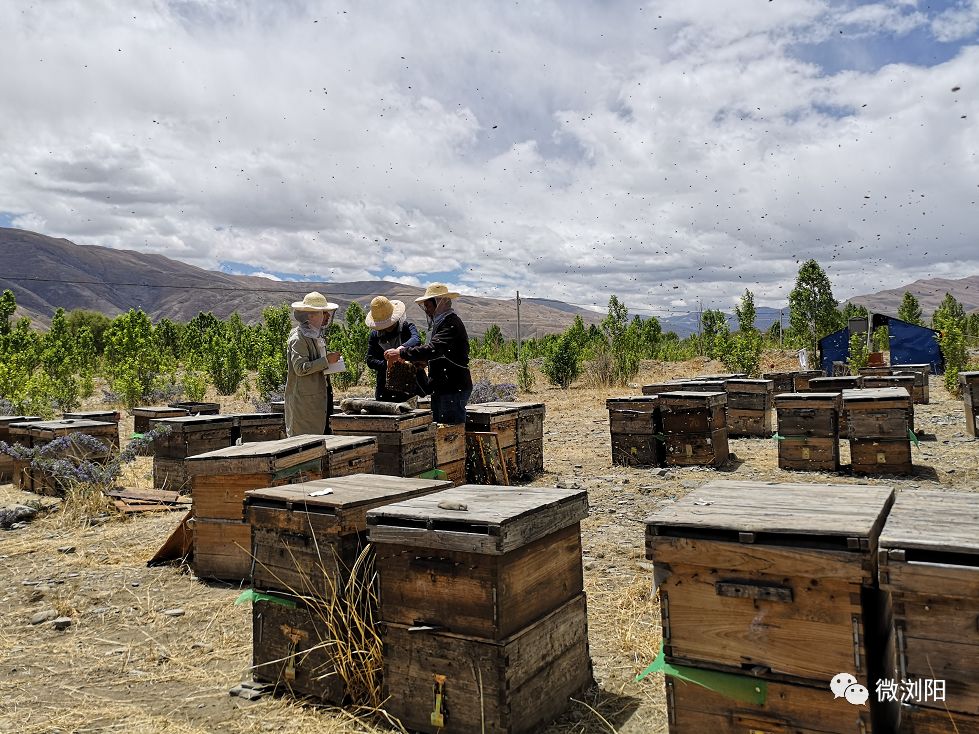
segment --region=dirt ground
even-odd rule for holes
[[[270,696],[251,703],[228,695],[232,686],[249,677],[251,646],[251,608],[234,603],[240,588],[198,581],[186,568],[147,568],[145,563],[176,525],[179,513],[156,513],[90,527],[61,527],[57,511],[19,530],[0,531],[0,730],[23,733],[145,731],[194,734],[206,732],[366,732],[391,730],[377,720]],[[656,656],[660,642],[659,609],[650,595],[651,566],[644,558],[644,520],[652,511],[714,478],[779,481],[887,484],[902,490],[921,488],[979,491],[979,443],[964,434],[963,408],[932,377],[930,406],[916,406],[916,426],[923,439],[914,453],[915,476],[890,479],[779,471],[773,440],[733,439],[730,446],[736,457],[725,470],[671,469],[661,476],[653,470],[612,466],[605,398],[639,393],[638,388],[552,390],[538,377],[536,391],[518,397],[546,403],[545,427],[545,472],[534,485],[580,487],[588,490],[592,514],[583,524],[584,564],[589,613],[589,637],[597,685],[570,705],[569,712],[545,731],[586,734],[611,731],[653,734],[667,731],[662,675],[653,675],[637,684],[634,677]],[[646,364],[636,385],[666,378],[724,371],[720,364],[698,362]],[[69,628],[58,632],[50,622],[31,625],[32,615],[52,609],[73,619]],[[132,486],[151,486],[151,459],[139,459],[126,480]],[[32,496],[0,484],[0,507],[23,502]],[[512,368],[482,364],[479,370],[496,381],[515,380]],[[769,358],[764,369],[790,369],[788,356]],[[220,399],[225,411],[252,409],[242,400]],[[124,436],[133,428],[130,417],[123,424]]]

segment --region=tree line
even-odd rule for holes
[[[128,407],[170,401],[179,397],[200,402],[211,384],[220,395],[231,395],[243,388],[252,389],[266,401],[281,394],[287,371],[285,344],[293,322],[288,304],[265,308],[261,322],[249,326],[235,313],[223,320],[203,311],[184,324],[165,318],[154,324],[146,313],[136,308],[112,318],[90,310],[56,311],[46,334],[33,328],[28,318],[13,319],[17,300],[9,289],[0,296],[0,413],[47,415],[74,410],[101,385],[108,399]],[[732,329],[724,312],[713,308],[702,312],[699,332],[685,338],[663,330],[657,318],[630,315],[626,304],[613,294],[602,323],[586,326],[579,315],[563,332],[525,340],[519,346],[495,325],[470,342],[472,357],[517,364],[520,388],[531,390],[538,368],[549,383],[566,388],[584,375],[595,386],[623,385],[637,377],[642,360],[681,361],[700,355],[721,361],[729,371],[758,375],[764,349],[807,348],[814,356],[819,339],[847,325],[848,318],[867,315],[864,308],[849,303],[840,309],[829,279],[814,259],[802,264],[789,297],[789,323],[783,334],[781,322],[762,332],[756,326],[754,294],[746,289],[735,309],[736,327]],[[948,293],[932,318],[946,362],[946,386],[953,394],[957,389],[957,374],[968,367],[968,344],[979,335],[979,313],[967,314],[962,304]],[[330,349],[341,352],[348,370],[332,378],[342,390],[374,375],[364,364],[369,334],[363,306],[354,301],[331,326],[326,338]],[[920,303],[907,292],[896,316],[911,323],[924,325]],[[851,339],[850,365],[855,371],[869,355],[865,339]],[[882,352],[887,348],[886,329],[871,336],[871,347]]]

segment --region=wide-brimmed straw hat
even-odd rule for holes
[[[305,295],[302,301],[293,302],[291,308],[296,311],[310,312],[323,311],[334,311],[339,308],[338,304],[329,302],[323,294],[314,291]]]
[[[431,283],[426,289],[425,293],[420,297],[415,299],[415,303],[420,303],[426,300],[434,298],[447,298],[452,299],[460,297],[459,293],[450,291],[446,285],[442,283]]]
[[[377,296],[372,299],[369,312],[365,318],[366,326],[376,330],[384,330],[396,324],[405,315],[406,307],[402,301],[389,299],[383,296]]]

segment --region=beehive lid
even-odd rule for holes
[[[63,419],[84,419],[116,423],[119,419],[119,413],[116,411],[109,410],[105,411],[88,411],[64,413]]]
[[[578,522],[588,516],[587,491],[539,487],[523,487],[519,488],[478,485],[465,485],[434,494],[380,507],[367,514],[370,542],[389,543],[497,555],[502,555]]]
[[[389,415],[334,413],[330,418],[331,428],[335,431],[371,433],[401,431],[425,425],[433,422],[433,415],[431,410],[415,409],[410,412],[396,415]]]
[[[979,555],[979,493],[907,490],[898,493],[893,506],[881,533],[880,548],[887,549],[922,550]]]
[[[249,442],[238,445],[226,447],[187,457],[188,463],[201,462],[212,460],[231,460],[243,458],[264,457],[283,457],[313,449],[320,449],[319,454],[324,455],[324,439],[335,438],[331,436],[309,435],[301,435],[294,437],[267,441]],[[374,441],[369,437],[348,437],[352,441]]]
[[[925,371],[929,373],[931,372],[931,363],[921,363],[917,364],[892,364],[893,369],[920,371]]]
[[[182,415],[178,416],[152,419],[151,426],[164,425],[170,426],[173,433],[192,432],[203,430],[218,430],[226,428],[230,430],[233,425],[232,417],[225,415]]]
[[[538,402],[497,401],[495,401],[479,404],[481,405],[488,406],[514,408],[518,410],[521,415],[532,413],[545,412],[545,407],[544,403]]]
[[[959,383],[962,385],[971,384],[975,382],[979,381],[979,371],[969,371],[965,372],[959,372]]]
[[[169,407],[186,409],[190,413],[196,413],[201,414],[205,413],[216,414],[220,411],[220,404],[211,402],[201,402],[180,401],[169,404]]]
[[[631,405],[638,403],[645,404],[652,408],[658,404],[659,400],[659,395],[641,395],[637,396],[630,396],[609,398],[605,401],[607,410],[619,410],[630,409]]]
[[[796,543],[854,550],[866,550],[877,540],[895,493],[888,486],[775,483],[742,481],[713,481],[656,512],[645,521],[648,535],[708,538],[736,542],[783,545]]]
[[[824,387],[843,387],[859,385],[862,379],[861,376],[836,376],[828,377],[814,377],[809,379],[809,385],[815,388]]]
[[[274,413],[259,413],[235,413],[226,415],[232,418],[233,424],[237,426],[246,425],[252,426],[257,425],[276,425],[280,424],[284,425],[285,419],[284,414]]]
[[[774,391],[774,381],[767,379],[733,378],[726,381],[725,387],[728,392],[735,392],[739,391],[750,392],[770,392]]]
[[[685,384],[683,389],[688,391],[707,392],[724,392],[726,389],[727,379],[697,379],[689,381]]]
[[[678,391],[659,393],[660,404],[661,408],[674,407],[699,407],[708,408],[727,404],[726,392],[688,392]]]
[[[29,423],[29,428],[32,435],[40,436],[49,435],[59,435],[67,433],[82,432],[92,429],[116,429],[115,423],[85,419],[64,419],[48,421],[37,421]]]
[[[676,379],[663,382],[649,384],[642,386],[642,391],[644,395],[654,395],[659,393],[682,390],[695,381],[689,380]]]
[[[281,509],[286,511],[313,512],[319,515],[333,515],[336,519],[336,529],[338,533],[366,531],[366,516],[369,509],[423,495],[427,495],[452,486],[450,481],[399,477],[370,474],[355,474],[346,476],[263,489],[250,490],[245,493],[245,503],[249,506]]]
[[[42,417],[36,416],[0,416],[0,425],[9,425],[17,423],[28,423],[40,421]]]
[[[168,406],[143,406],[130,409],[132,415],[155,417],[173,417],[187,415],[188,411],[183,408],[179,408]]]
[[[911,397],[905,388],[896,387],[843,390],[842,393],[844,405],[848,407],[855,404],[866,403],[887,403],[894,402],[910,404]]]
[[[691,378],[695,381],[726,381],[732,379],[747,378],[747,373],[719,373],[721,374],[702,375]]]
[[[467,421],[469,418],[492,417],[514,415],[518,414],[518,408],[512,404],[502,403],[482,403],[480,404],[471,404],[466,406]]]
[[[777,405],[783,403],[800,401],[815,404],[824,404],[837,403],[841,398],[841,393],[835,392],[822,393],[818,392],[804,393],[796,393],[784,393],[774,396],[774,400]]]

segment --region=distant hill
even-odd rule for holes
[[[199,268],[164,256],[98,246],[78,245],[70,241],[18,229],[0,228],[0,290],[12,289],[18,301],[18,315],[27,315],[40,325],[47,326],[55,309],[89,309],[113,316],[133,308],[142,308],[156,321],[164,317],[185,322],[201,311],[210,311],[222,319],[236,310],[247,323],[259,321],[264,307],[300,300],[305,293],[317,289],[341,306],[341,312],[353,300],[366,308],[373,296],[381,295],[406,301],[410,318],[423,325],[425,315],[411,301],[424,292],[422,288],[386,281],[365,281],[342,283],[304,282],[282,282],[255,276],[233,275]],[[524,298],[520,311],[524,338],[563,331],[579,312],[587,324],[600,322],[602,315],[557,301]],[[516,301],[464,296],[457,303],[471,336],[479,336],[494,323],[510,338],[516,335]]]
[[[967,312],[979,310],[979,274],[959,279],[944,279],[940,278],[920,280],[901,287],[872,294],[856,296],[850,299],[850,302],[867,307],[874,312],[892,315],[896,315],[905,292],[909,292],[917,298],[926,317],[930,317],[940,304],[946,293],[951,293],[965,308]]]

